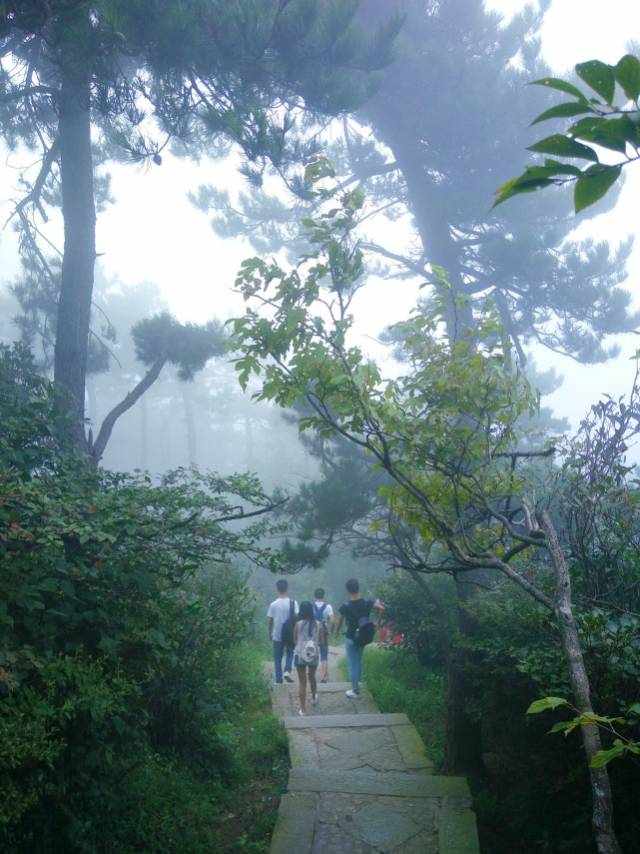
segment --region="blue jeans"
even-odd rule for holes
[[[356,646],[353,639],[346,638],[345,646],[347,663],[349,675],[352,684],[352,688],[355,692],[359,692],[359,683],[361,678],[362,666],[363,647]]]
[[[273,655],[275,674],[275,681],[278,685],[283,683],[282,661],[283,653],[286,653],[285,658],[285,672],[290,672],[292,668],[293,654],[293,648],[285,648],[285,647],[282,641],[273,640]]]

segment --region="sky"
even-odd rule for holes
[[[229,289],[241,261],[254,252],[241,240],[222,240],[213,233],[205,216],[190,204],[186,194],[202,183],[236,187],[239,179],[226,162],[203,161],[199,164],[167,156],[161,167],[110,166],[113,195],[117,201],[98,216],[97,247],[104,272],[129,284],[148,280],[158,285],[173,312],[181,319],[202,322],[214,317],[226,318],[241,312],[241,302]],[[629,38],[640,37],[640,2],[630,0],[553,0],[542,30],[543,51],[554,72],[561,74],[578,62],[594,58],[615,62],[625,51]],[[544,401],[575,425],[588,406],[604,392],[622,394],[629,386],[634,368],[629,360],[640,342],[634,335],[620,338],[621,357],[604,365],[582,366],[544,350],[534,353],[539,368],[554,367],[566,377],[563,387]],[[416,288],[376,282],[369,288],[362,304],[359,324],[363,340],[372,341],[386,324],[402,319],[414,305]],[[615,210],[585,223],[579,236],[595,235],[615,242],[637,228],[640,191],[640,168],[628,177]],[[16,274],[15,243],[9,228],[0,233],[0,284]],[[15,194],[16,172],[9,168],[0,169],[0,224],[10,212],[6,200]],[[640,307],[640,239],[630,266],[629,290],[637,293]],[[487,0],[486,5],[508,17],[524,5],[518,0]]]

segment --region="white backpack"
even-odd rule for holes
[[[309,666],[318,665],[320,654],[318,639],[319,631],[317,621],[310,622],[306,621],[301,626],[300,631],[297,654],[302,664]]]

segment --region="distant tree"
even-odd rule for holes
[[[373,40],[362,39],[352,25],[357,3],[324,4],[314,0],[271,0],[257,5],[249,0],[195,0],[191,4],[170,0],[160,7],[148,0],[108,0],[95,4],[60,2],[3,3],[0,9],[0,130],[10,149],[21,143],[40,155],[40,169],[34,180],[24,176],[25,194],[15,206],[23,246],[37,262],[44,278],[50,273],[46,247],[39,238],[49,204],[60,199],[65,235],[60,264],[60,284],[54,354],[54,381],[59,399],[74,412],[73,429],[76,443],[84,447],[84,397],[95,258],[96,182],[94,173],[96,149],[137,162],[148,159],[159,165],[163,148],[174,139],[203,151],[218,138],[239,144],[246,157],[245,172],[258,181],[261,162],[286,160],[286,138],[296,112],[306,105],[327,112],[340,112],[362,102],[374,82],[371,72],[385,64],[396,25],[391,24]]]
[[[582,116],[565,131],[548,136],[530,146],[529,151],[551,155],[543,164],[527,167],[522,175],[509,181],[498,190],[495,206],[515,196],[551,186],[573,185],[574,211],[578,213],[603,198],[621,176],[625,166],[640,160],[640,58],[627,53],[613,66],[595,59],[575,65],[575,73],[598,97],[586,94],[574,84],[564,79],[548,77],[533,82],[538,85],[570,95],[575,99],[555,105],[535,118],[532,124],[555,119]],[[616,163],[600,162],[598,147],[614,152]],[[557,157],[585,160],[590,164],[583,169]],[[618,85],[627,100],[614,104]]]
[[[398,5],[407,18],[398,39],[397,57],[385,73],[377,93],[357,111],[357,120],[333,124],[322,144],[344,186],[363,188],[367,197],[367,219],[362,228],[363,239],[382,261],[378,273],[437,282],[437,268],[445,269],[450,286],[449,329],[454,335],[473,322],[476,302],[490,295],[514,344],[521,365],[527,361],[526,345],[534,343],[584,362],[603,361],[617,351],[604,343],[608,335],[634,329],[639,319],[623,286],[631,242],[626,240],[615,250],[605,242],[570,239],[576,224],[568,215],[571,203],[559,193],[545,203],[536,199],[491,211],[491,200],[500,176],[519,168],[522,149],[531,138],[526,126],[532,113],[550,106],[549,92],[524,87],[532,78],[548,76],[536,34],[547,4],[535,13],[529,8],[506,25],[479,0],[449,0],[445,3],[405,0]],[[300,247],[300,224],[313,196],[302,174],[288,176],[289,200],[273,193],[264,198],[243,194],[235,201],[214,188],[202,187],[193,200],[210,214],[213,227],[222,234],[241,233],[262,253],[288,245],[294,258]],[[362,17],[373,26],[389,11],[386,1],[362,0]],[[409,215],[415,229],[409,247],[397,240],[398,230],[385,229],[385,220],[407,222]],[[596,215],[602,207],[582,215]]]

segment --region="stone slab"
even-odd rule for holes
[[[293,716],[284,718],[285,729],[332,728],[394,726],[412,726],[406,714],[364,714],[330,715],[325,716],[319,715],[307,715],[303,717]]]
[[[399,752],[407,769],[433,769],[433,763],[427,756],[424,744],[415,727],[411,726],[393,726],[392,730]]]
[[[352,794],[327,793],[319,795],[316,823],[312,854],[438,854],[437,827],[437,814],[440,803],[438,799],[419,799]]]
[[[363,794],[418,798],[445,798],[449,796],[467,797],[469,792],[466,780],[460,777],[441,777],[425,773],[407,774],[394,772],[380,773],[375,771],[358,769],[349,771],[302,768],[292,768],[290,772],[288,790],[292,792],[337,792],[351,794]]]
[[[281,797],[276,823],[272,837],[270,850],[271,854],[309,854],[312,848],[318,799],[316,795],[302,794],[286,794]]]
[[[475,815],[470,809],[450,809],[444,805],[439,817],[438,844],[439,854],[480,854],[480,850]]]

